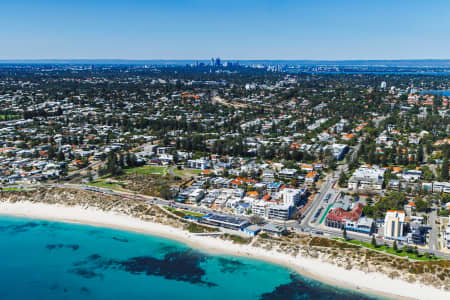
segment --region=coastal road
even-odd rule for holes
[[[328,175],[325,179],[325,180],[320,189],[319,192],[313,202],[310,206],[305,213],[305,217],[301,222],[300,227],[305,229],[307,228],[311,228],[311,221],[318,208],[319,208],[322,203],[323,205],[323,200],[326,195],[332,187],[334,183],[333,182],[332,176]]]
[[[429,220],[431,228],[430,232],[429,233],[429,241],[428,246],[429,244],[429,249],[435,251],[439,250],[438,239],[438,231],[439,231],[436,224],[437,216],[437,211],[436,209],[432,209],[431,213],[429,215]]]
[[[305,233],[309,232],[312,235],[333,239],[334,238],[342,238],[343,234],[341,230],[325,227],[316,227],[310,223],[314,214],[322,202],[326,194],[329,193],[333,186],[335,180],[332,180],[332,176],[327,177],[321,188],[319,194],[311,205],[311,207],[303,221],[292,226],[298,233]],[[51,187],[68,188],[79,189],[89,191],[94,191],[102,193],[120,196],[125,196],[136,200],[149,202],[153,204],[169,206],[173,201],[160,198],[138,194],[119,192],[108,189],[98,188],[81,184],[62,184],[38,184],[20,185],[24,188]],[[212,213],[232,217],[236,217],[236,215],[220,212],[207,208],[185,204],[176,203],[177,207],[188,210],[201,213]],[[371,243],[372,236],[351,232],[347,232],[347,236],[352,239]],[[438,251],[437,240],[435,249],[423,249],[419,248],[419,252],[422,253],[428,252],[440,257],[450,259],[450,254],[441,252]],[[392,245],[392,241],[377,238],[377,243],[382,244],[386,243]],[[241,218],[249,220],[249,218],[238,216]]]

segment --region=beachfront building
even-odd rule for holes
[[[427,229],[425,226],[421,226],[422,222],[412,221],[410,224],[410,231],[407,235],[407,239],[408,243],[414,244],[418,244],[422,245],[425,244],[426,240]]]
[[[352,211],[346,211],[344,208],[340,207],[331,210],[328,214],[326,218],[326,223],[325,221],[326,226],[336,228],[343,229],[346,225],[348,221],[353,222],[348,224],[353,224],[357,223],[362,213],[363,207],[362,203],[358,203],[353,206]],[[357,228],[357,226],[355,225],[351,227]]]
[[[201,200],[204,196],[205,194],[203,189],[195,188],[188,196],[188,200],[190,203],[194,203],[194,204]]]
[[[373,218],[362,217],[355,221],[351,220],[347,220],[345,224],[345,229],[348,231],[353,231],[367,234],[371,234],[375,229],[375,224]]]
[[[269,219],[284,221],[289,219],[293,210],[294,206],[284,203],[272,202],[261,200],[253,201],[251,207],[253,215],[259,216],[264,218]]]
[[[250,225],[250,226],[243,228],[243,230],[242,231],[250,236],[255,236],[261,231],[261,227],[257,225]]]
[[[242,230],[250,224],[247,220],[233,217],[217,215],[213,214],[210,214],[203,217],[198,221],[201,223],[221,227],[229,229],[238,230]]]
[[[285,221],[289,219],[294,210],[296,205],[303,199],[307,196],[307,188],[298,189],[286,188],[280,192],[281,195],[280,200],[272,200],[271,196],[267,195],[262,199],[256,199],[251,201],[251,206],[252,214],[268,219],[281,221]]]
[[[267,213],[267,218],[269,219],[283,221],[287,220],[290,218],[293,208],[293,206],[285,203],[279,204],[272,203],[268,205],[266,209]]]
[[[281,236],[286,234],[287,233],[287,229],[284,226],[276,224],[270,223],[267,224],[262,227],[262,231],[268,234],[277,236]]]
[[[406,212],[402,211],[388,210],[385,217],[384,228],[384,237],[388,239],[402,239],[403,235],[403,230]]]

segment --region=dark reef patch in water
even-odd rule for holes
[[[65,248],[68,249],[73,249],[71,250],[75,251],[79,249],[79,245],[75,244],[47,244],[46,247],[48,250],[61,249]]]
[[[116,236],[112,237],[113,240],[126,243],[129,242],[128,239],[124,238],[114,237]]]
[[[165,279],[188,282],[194,284],[201,284],[209,287],[218,286],[214,283],[205,281],[203,278],[206,274],[205,270],[199,265],[208,258],[204,255],[194,251],[186,251],[182,252],[172,252],[167,254],[161,259],[149,256],[144,256],[134,257],[124,260],[107,259],[100,257],[97,253],[86,258],[86,260],[77,262],[72,265],[76,268],[70,271],[86,278],[96,277],[97,273],[99,269],[116,269],[137,275],[144,274],[150,276],[163,276]]]
[[[88,260],[90,260],[90,261],[99,259],[102,257],[98,254],[93,254],[89,256],[88,255]]]
[[[222,273],[233,273],[245,267],[245,264],[237,260],[231,259],[222,258],[218,258],[218,262],[221,268],[222,269],[220,269]]]
[[[1,226],[0,229],[0,231],[5,232],[17,233],[21,233],[29,231],[29,230],[34,228],[40,226],[40,224],[35,222],[28,222],[23,224],[15,225]]]
[[[103,275],[95,272],[94,271],[90,269],[82,268],[78,267],[78,268],[71,269],[70,272],[71,273],[75,274],[87,279],[95,278],[96,277],[103,278]]]
[[[166,245],[162,245],[158,250],[157,252],[159,253],[163,253],[166,254],[174,252],[179,251],[179,248],[175,247],[176,246]]]
[[[295,274],[290,274],[291,282],[277,286],[272,292],[263,294],[260,296],[260,300],[277,300],[281,299],[286,300],[309,299],[319,299],[342,300],[363,300],[376,299],[361,294],[344,291],[339,289],[323,288],[312,288],[312,284],[299,276]],[[318,285],[322,285],[319,282]]]

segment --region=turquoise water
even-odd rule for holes
[[[376,299],[362,294],[330,286],[294,273],[289,269],[257,260],[227,256],[212,255],[192,249],[183,244],[162,238],[104,228],[11,217],[0,216],[0,300],[37,299],[196,299],[232,300],[230,299]]]

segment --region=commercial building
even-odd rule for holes
[[[345,226],[346,230],[369,234],[371,234],[375,229],[375,224],[373,218],[361,217],[356,222],[352,220],[347,220]]]
[[[325,224],[330,227],[342,229],[346,226],[348,221],[354,222],[350,224],[354,224],[357,223],[362,213],[363,207],[362,203],[356,203],[351,211],[347,211],[340,207],[330,210],[326,218]],[[355,224],[355,228],[357,228]]]
[[[255,236],[261,231],[261,227],[257,225],[250,225],[250,226],[243,228],[243,232],[244,232],[250,236]]]
[[[225,228],[236,230],[241,230],[250,224],[249,223],[248,221],[243,219],[231,217],[212,214],[209,214],[200,219],[199,222],[202,223]]]
[[[284,226],[270,223],[269,223],[265,225],[264,225],[262,229],[263,232],[273,235],[280,236],[285,235],[287,232],[286,228]]]
[[[354,172],[348,183],[348,188],[354,190],[362,189],[366,189],[381,190],[383,186],[385,169],[381,168],[377,166],[369,166],[365,165],[367,166],[362,166]]]
[[[424,245],[426,241],[427,228],[423,226],[421,226],[419,222],[411,222],[410,225],[410,230],[412,231],[407,234],[407,239],[408,243]]]

